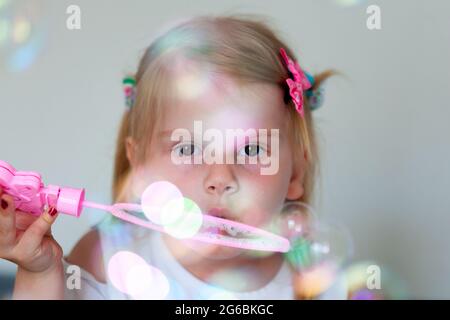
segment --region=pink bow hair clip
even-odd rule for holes
[[[297,112],[303,117],[304,116],[303,103],[303,92],[309,89],[312,85],[303,71],[297,62],[292,60],[287,54],[283,47],[280,51],[282,57],[290,73],[293,77],[293,79],[289,78],[286,81],[289,87],[289,92],[291,96],[296,107]]]

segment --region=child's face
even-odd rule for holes
[[[188,97],[181,91],[173,91],[173,101],[166,108],[160,130],[152,143],[150,155],[144,166],[139,167],[138,172],[135,176],[139,179],[135,192],[139,194],[148,185],[155,181],[164,180],[175,184],[186,197],[194,201],[200,208],[204,214],[210,214],[254,226],[262,227],[278,214],[286,199],[293,200],[298,199],[302,194],[303,163],[293,164],[293,152],[287,130],[287,111],[283,101],[281,90],[274,85],[264,84],[256,84],[240,86],[228,78],[220,78],[220,85],[210,85],[203,91]],[[201,161],[203,148],[208,144],[218,146],[223,154],[233,154],[247,157],[264,157],[266,148],[272,162],[278,160],[279,166],[274,174],[261,174],[261,164],[238,163],[235,158],[234,163],[218,164],[175,164],[174,156],[184,160],[196,158]],[[216,142],[202,141],[202,135],[194,142],[194,121],[201,121],[203,134],[210,129],[216,129],[226,138],[227,129],[265,129],[269,132],[273,129],[279,129],[279,139],[274,140],[269,138],[264,146],[258,145],[259,141],[247,135],[231,146],[224,141],[222,146]],[[192,140],[181,138],[171,141],[173,131],[181,128],[191,131]],[[279,143],[277,153],[272,143]]]

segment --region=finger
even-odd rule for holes
[[[55,208],[51,207],[43,213],[39,218],[35,220],[23,234],[17,246],[18,249],[22,248],[26,250],[32,250],[38,247],[42,241],[43,237],[50,231],[51,226],[57,218],[57,212]]]
[[[26,231],[29,227],[32,224],[40,217],[31,214],[20,211],[16,211],[16,221],[15,225],[16,227],[16,231]],[[51,227],[46,234],[47,235],[51,235],[51,229],[52,231]]]
[[[27,213],[20,211],[16,211],[16,228],[19,230],[24,230],[28,229],[28,227],[38,219],[38,216],[37,216]]]
[[[13,198],[10,195],[4,194],[0,197],[0,243],[4,244],[13,242],[15,238],[15,210]]]

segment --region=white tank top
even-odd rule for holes
[[[285,300],[293,298],[291,271],[286,262],[284,262],[278,272],[270,282],[260,289],[246,292],[232,292],[209,284],[195,277],[180,264],[171,253],[164,242],[160,233],[152,231],[126,223],[118,222],[103,222],[97,228],[100,234],[106,273],[110,258],[119,251],[130,251],[140,256],[150,265],[160,270],[167,279],[169,284],[169,291],[164,299],[192,299],[196,300],[211,299],[265,300],[272,299],[281,299]],[[107,276],[107,284],[98,282],[91,274],[81,268],[81,288],[68,289],[71,286],[66,286],[66,299],[133,299],[117,289]],[[347,289],[344,279],[341,275],[330,288],[318,298],[323,299],[346,299]],[[65,270],[70,265],[64,260]],[[66,277],[67,281],[73,273],[68,273]]]

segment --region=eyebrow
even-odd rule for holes
[[[238,128],[234,128],[232,129],[226,129],[229,130],[241,130],[245,131],[253,129],[257,132],[256,136],[252,134],[253,135],[245,135],[245,137],[256,138],[260,135],[258,135],[258,130],[267,130],[267,135],[269,139],[272,137],[272,130],[278,130],[278,133],[279,139],[282,139],[284,135],[283,134],[281,128],[261,128],[257,129],[253,128],[243,129]],[[172,134],[176,129],[170,129],[172,130],[168,130],[160,131],[158,135],[159,138],[164,139],[171,138]],[[194,134],[192,131],[188,130],[188,131],[193,138]],[[225,130],[224,136],[226,137],[226,132]],[[236,138],[239,136],[235,136]]]

